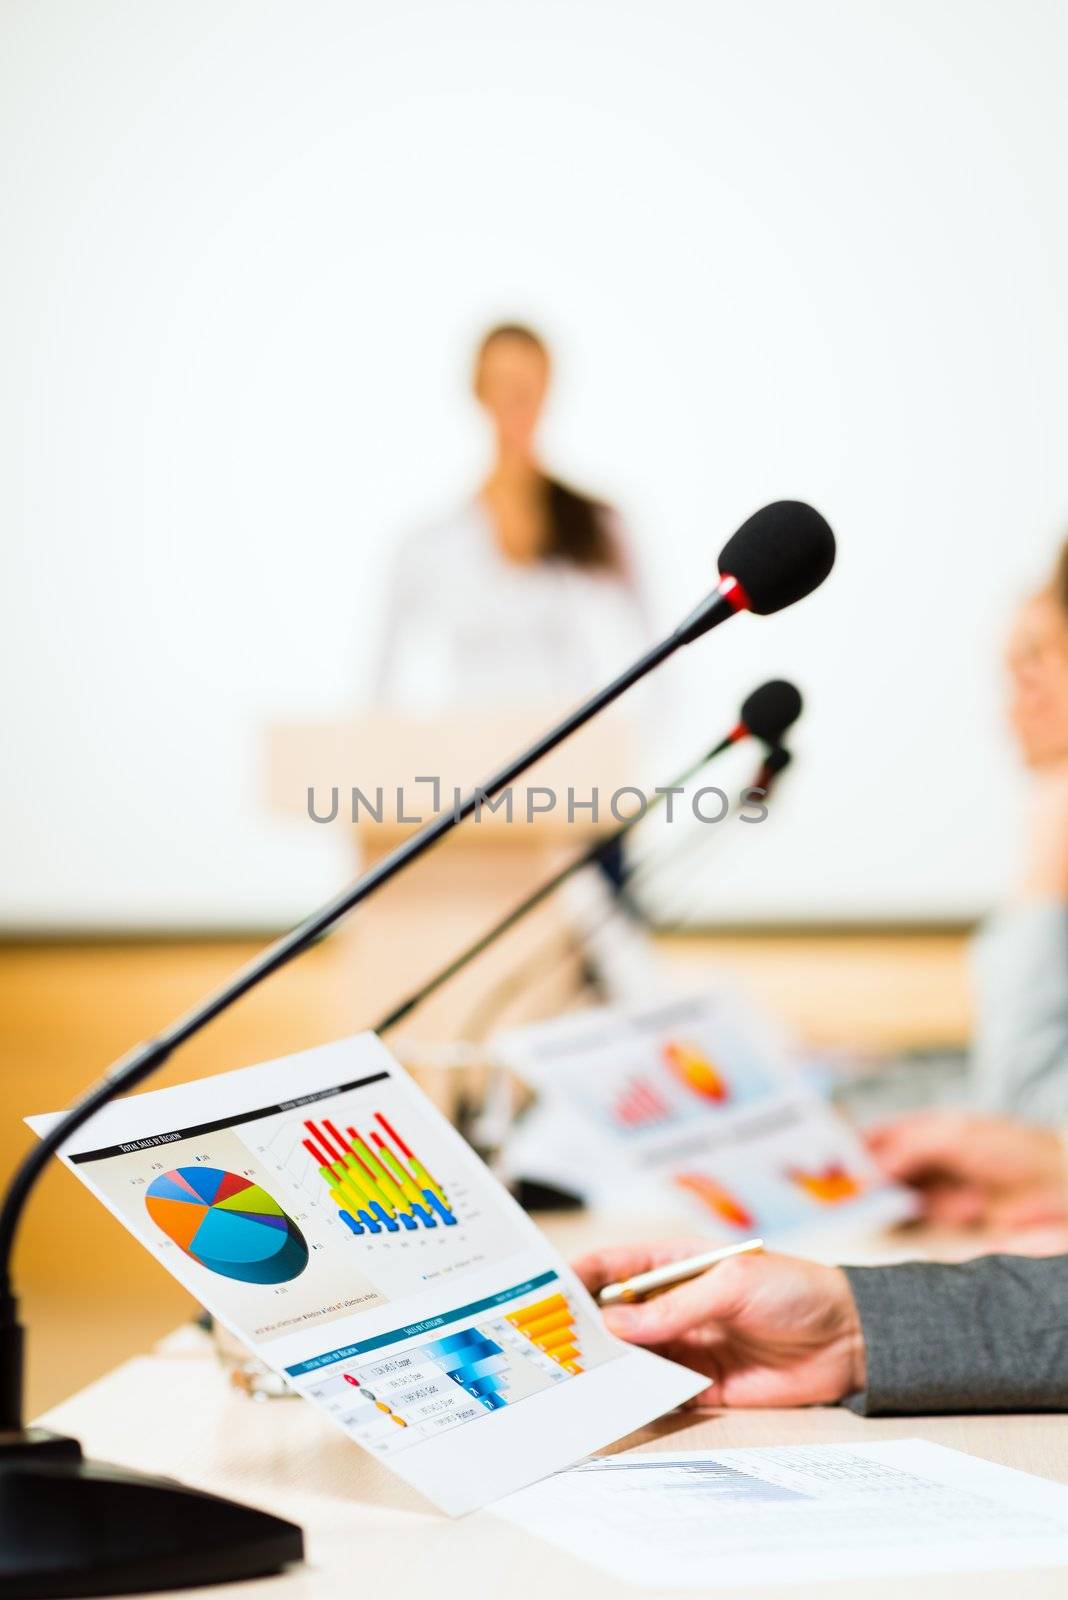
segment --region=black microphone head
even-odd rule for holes
[[[741,722],[749,733],[770,746],[776,746],[785,732],[798,718],[803,708],[802,696],[796,686],[785,680],[770,680],[749,694],[741,706]]]
[[[718,558],[721,576],[734,578],[744,592],[744,607],[760,615],[772,614],[805,597],[822,583],[835,564],[835,535],[822,515],[804,502],[780,501],[767,505],[747,519],[725,545]]]

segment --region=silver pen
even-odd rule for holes
[[[597,1295],[598,1304],[603,1307],[645,1300],[672,1287],[702,1274],[723,1260],[741,1254],[762,1251],[765,1242],[759,1238],[754,1238],[660,1266],[603,1287]]]

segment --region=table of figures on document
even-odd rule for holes
[[[580,1314],[564,1292],[557,1274],[550,1272],[497,1298],[480,1313],[476,1307],[462,1308],[479,1319],[459,1331],[409,1346],[400,1353],[372,1355],[362,1361],[346,1362],[319,1382],[311,1382],[304,1391],[327,1407],[366,1447],[389,1454],[529,1396],[582,1371],[584,1342],[590,1355],[590,1330],[579,1331]]]

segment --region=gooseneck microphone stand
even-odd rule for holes
[[[0,1596],[7,1600],[113,1594],[214,1583],[273,1572],[302,1557],[302,1534],[297,1526],[242,1505],[158,1479],[84,1461],[77,1441],[23,1426],[24,1337],[12,1282],[12,1256],[20,1219],[37,1179],[61,1146],[103,1106],[143,1082],[181,1046],[241,998],[320,939],[345,916],[676,651],[751,604],[739,581],[725,575],[720,584],[678,628],[447,812],[443,812],[403,842],[345,890],[267,948],[214,993],[156,1037],[137,1045],[67,1111],[20,1163],[0,1206]],[[730,543],[735,549],[742,533],[760,543],[760,519],[777,508],[765,508]],[[821,571],[804,588],[805,593],[826,575]]]
[[[625,833],[641,819],[637,816],[628,820],[604,841],[600,841],[534,891],[404,1001],[373,1025],[372,1031],[380,1035],[391,1030],[519,922],[575,873],[594,864],[602,855],[611,851]],[[468,1041],[480,1041],[502,1007],[527,980],[531,963],[528,959],[521,968],[506,975],[477,1006],[473,1020],[460,1031]],[[661,871],[664,863],[639,861],[627,866],[618,881],[621,897],[594,923],[579,930],[581,939],[600,933],[627,905],[633,888]],[[793,759],[784,747],[777,745],[770,750],[755,781],[745,792],[768,796],[779,775]],[[553,940],[539,953],[532,958],[537,980],[543,978],[572,953]],[[657,915],[653,929],[660,935],[677,933],[686,927],[685,911],[677,910],[667,921]],[[718,751],[717,747],[675,780],[675,787],[686,784]],[[693,859],[689,850],[677,850],[665,861],[668,868]],[[576,985],[576,994],[591,984],[588,973]],[[627,914],[645,919],[640,906]],[[649,799],[646,815],[660,799]]]
[[[732,743],[728,737],[709,750],[674,780],[671,789],[664,788],[644,797],[644,806],[633,816],[627,818],[605,838],[596,842],[532,891],[528,896],[439,970],[425,983],[374,1024],[373,1031],[378,1035],[393,1029],[441,988],[551,896],[575,875],[610,855],[648,813],[658,807],[666,794],[687,784],[710,762]]]
[[[791,758],[780,741],[801,713],[802,703],[799,692],[783,680],[776,680],[753,692],[742,707],[742,721],[667,785],[656,788],[652,796],[644,795],[641,809],[556,872],[374,1024],[373,1031],[378,1035],[391,1031],[572,878],[615,852],[634,828],[670,794],[681,790],[714,760],[745,736],[760,738],[768,750],[753,789],[765,794]],[[746,715],[751,705],[762,712],[757,733],[747,725]],[[623,872],[620,887],[627,890],[638,869],[633,866]],[[765,709],[770,694],[775,704]]]

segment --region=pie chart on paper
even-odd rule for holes
[[[253,1284],[280,1284],[297,1277],[308,1264],[309,1249],[299,1228],[265,1189],[238,1174],[211,1166],[178,1167],[153,1179],[146,1192],[145,1205],[151,1219],[184,1253],[207,1269],[222,1276]]]

